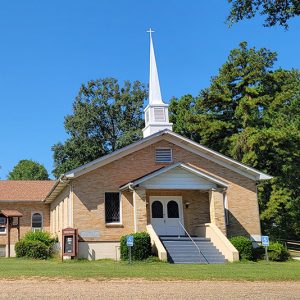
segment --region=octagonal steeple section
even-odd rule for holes
[[[169,122],[168,104],[165,104],[162,100],[161,94],[158,74],[153,44],[152,37],[152,32],[155,32],[150,29],[148,32],[150,33],[150,64],[149,87],[149,103],[144,111],[145,115],[145,127],[143,130],[143,134],[144,138],[162,130],[167,129],[172,130],[172,123]]]

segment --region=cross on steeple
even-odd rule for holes
[[[147,32],[151,35],[149,36],[152,37],[152,33],[156,32],[155,31],[154,32],[150,26],[150,28]]]

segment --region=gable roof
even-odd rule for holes
[[[145,182],[163,174],[177,168],[180,168],[201,178],[220,187],[227,188],[228,186],[225,182],[205,173],[189,165],[179,162],[166,167],[161,168],[153,172],[147,174],[120,187],[120,190],[124,190],[130,187],[134,187],[139,185]]]
[[[169,130],[165,129],[154,134],[104,156],[65,173],[61,175],[55,183],[53,187],[45,197],[44,202],[49,203],[54,200],[57,196],[71,180],[94,170],[100,167],[148,146],[162,140],[166,140],[178,146],[225,167],[244,176],[256,181],[259,180],[267,180],[273,177],[248,166],[228,157],[184,137]]]
[[[46,196],[49,192],[53,186],[55,182],[50,180],[35,181],[35,180],[30,181],[26,180],[0,180],[0,201],[13,201],[11,202],[20,201],[43,201]]]
[[[196,154],[241,174],[254,180],[258,180],[271,179],[271,176],[239,162],[233,159],[219,153],[184,137],[169,130],[163,130],[152,135],[118,150],[70,171],[62,175],[63,177],[70,178],[75,178],[96,169],[97,168],[145,147],[164,139],[171,142]]]

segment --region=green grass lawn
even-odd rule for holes
[[[106,279],[113,278],[142,278],[152,280],[159,280],[163,279],[170,280],[210,280],[214,279],[223,280],[248,280],[252,281],[257,280],[295,280],[300,281],[300,261],[291,261],[283,263],[268,262],[251,262],[229,263],[225,265],[177,265],[159,262],[136,262],[130,265],[125,262],[117,262],[108,260],[90,261],[70,261],[62,262],[54,259],[45,261],[13,258],[9,259],[3,257],[0,261],[0,279],[7,278],[41,277],[83,279],[92,278]]]

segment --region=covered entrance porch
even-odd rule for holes
[[[221,239],[228,241],[226,237],[226,197],[227,183],[211,176],[190,165],[178,163],[160,169],[144,176],[121,187],[121,190],[129,190],[133,193],[134,227],[135,232],[147,230],[150,234],[154,246],[169,254],[165,241],[166,237],[173,237],[173,241],[178,242],[175,238],[181,237],[185,237],[188,242],[184,247],[193,247],[194,252],[200,252],[195,254],[197,257],[201,256],[199,245],[197,245],[200,237],[205,239],[202,241],[211,242],[212,226],[217,235],[222,235]],[[181,242],[180,246],[184,246]],[[213,247],[216,247],[213,242]]]

